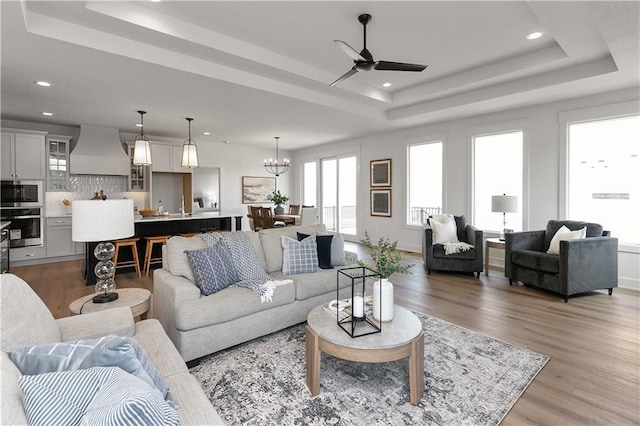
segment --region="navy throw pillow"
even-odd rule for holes
[[[331,243],[334,235],[316,235],[317,250],[318,260],[318,264],[319,268],[324,269],[333,269],[331,262]],[[306,238],[310,236],[309,234],[304,234],[297,231],[297,238],[299,242]]]

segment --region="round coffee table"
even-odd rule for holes
[[[99,311],[112,308],[126,306],[130,307],[134,317],[140,316],[140,319],[147,319],[147,314],[151,307],[151,291],[141,288],[120,288],[115,290],[119,297],[114,301],[106,303],[95,303],[91,300],[97,293],[91,294],[75,300],[69,305],[70,313],[76,315]]]
[[[382,323],[382,331],[379,333],[353,338],[337,325],[336,317],[327,312],[322,305],[312,310],[308,316],[306,330],[306,377],[307,385],[313,396],[318,395],[320,386],[320,369],[321,351],[338,358],[350,361],[372,363],[379,363],[393,361],[409,357],[409,364],[410,403],[414,405],[418,404],[424,392],[424,338],[421,321],[410,311],[400,306],[394,305],[394,319],[390,322]]]

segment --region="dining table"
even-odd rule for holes
[[[278,214],[273,216],[273,217],[275,221],[280,221],[284,222],[287,226],[294,225],[298,222],[299,222],[300,216],[301,215],[287,214]]]

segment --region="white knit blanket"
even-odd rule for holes
[[[470,250],[475,247],[470,244],[463,242],[442,242],[445,251],[445,255],[455,254]]]

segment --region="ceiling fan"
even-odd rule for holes
[[[354,65],[350,70],[329,85],[333,87],[358,72],[374,70],[399,71],[403,71],[422,72],[428,65],[424,65],[383,61],[374,61],[373,57],[366,47],[366,27],[371,19],[371,14],[362,14],[358,16],[358,21],[363,25],[364,35],[364,46],[360,54],[348,44],[340,40],[333,40],[337,45],[341,47],[346,54],[353,59]]]

